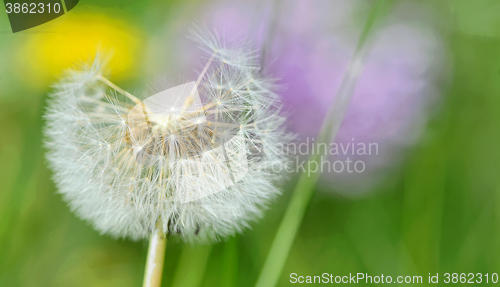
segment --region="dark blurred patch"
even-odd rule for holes
[[[78,4],[79,0],[65,0],[66,8],[67,12],[68,12],[72,9]]]
[[[14,2],[10,0],[4,0],[6,9],[13,33],[25,30],[43,24],[61,16],[65,13],[61,1],[40,0],[35,3],[33,2]],[[78,1],[70,0],[69,2],[73,4],[72,9]]]

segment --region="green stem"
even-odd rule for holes
[[[270,286],[275,286],[282,272],[290,250],[301,223],[319,177],[321,173],[307,170],[300,175],[291,199],[278,230],[260,275],[256,284],[257,287]],[[392,1],[379,0],[371,12],[358,42],[357,48],[345,74],[338,92],[328,113],[323,124],[321,131],[318,137],[318,147],[327,147],[334,139],[339,129],[354,90],[357,81],[361,73],[366,44],[371,31],[385,3]],[[314,165],[319,166],[321,159],[327,154],[326,148],[309,157],[310,166]]]
[[[150,237],[148,252],[145,271],[143,285],[143,287],[157,287],[161,286],[162,275],[163,273],[163,268],[167,238],[163,233],[160,227],[157,227],[152,233]]]
[[[263,70],[267,57],[268,52],[272,47],[272,43],[275,36],[280,16],[280,12],[281,0],[274,0],[271,7],[269,23],[266,36],[261,48],[260,61],[260,65]]]

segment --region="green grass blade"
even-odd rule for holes
[[[183,246],[171,287],[195,287],[200,286],[203,279],[206,268],[206,266],[212,247],[211,245],[202,245],[192,246],[187,244]]]
[[[301,223],[319,177],[320,173],[307,170],[300,175],[297,185],[294,190],[291,200],[280,225],[260,275],[256,284],[259,287],[276,285],[281,274],[293,242]],[[362,69],[363,57],[366,51],[366,45],[369,35],[381,13],[390,1],[379,0],[376,4],[371,12],[361,35],[354,55],[350,63],[337,94],[323,124],[321,131],[318,137],[318,147],[325,147],[334,139],[338,131]],[[325,149],[309,157],[309,162],[318,166],[322,156],[327,154]],[[325,142],[327,145],[320,144]]]

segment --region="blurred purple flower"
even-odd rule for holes
[[[351,103],[335,142],[341,144],[376,143],[378,154],[366,155],[350,154],[333,156],[329,161],[344,161],[348,158],[353,161],[364,161],[365,170],[361,173],[344,171],[338,173],[324,169],[323,182],[333,186],[340,191],[367,191],[381,178],[380,173],[397,164],[408,147],[415,143],[422,131],[428,112],[428,105],[435,101],[437,93],[435,87],[436,73],[444,66],[442,43],[433,31],[429,18],[421,7],[406,3],[395,8],[383,29],[378,32],[365,61],[363,71],[356,86]],[[269,30],[271,3],[258,2],[226,1],[211,3],[201,18],[229,38],[247,36],[258,45],[269,45],[266,65],[267,71],[279,78],[279,84],[284,87],[282,94],[286,105],[292,112],[291,125],[303,141],[318,134],[327,111],[337,92],[355,47],[362,25],[354,20],[357,13],[366,9],[364,1],[318,1],[297,0],[281,2],[276,29],[270,43],[264,43]]]

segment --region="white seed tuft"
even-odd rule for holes
[[[278,194],[277,182],[283,179],[283,173],[273,170],[283,170],[287,160],[280,150],[291,137],[283,129],[284,118],[279,115],[281,105],[278,97],[273,91],[273,82],[261,74],[256,54],[242,45],[227,47],[213,35],[197,36],[197,40],[208,54],[208,62],[197,81],[178,86],[141,99],[117,87],[103,76],[101,63],[97,60],[77,70],[68,71],[52,93],[46,115],[47,125],[45,130],[48,161],[55,174],[54,179],[60,192],[78,216],[89,221],[100,231],[116,237],[127,237],[135,240],[148,237],[158,221],[166,233],[179,236],[186,241],[207,241],[229,236],[249,227],[249,222],[259,217],[268,202]]]

